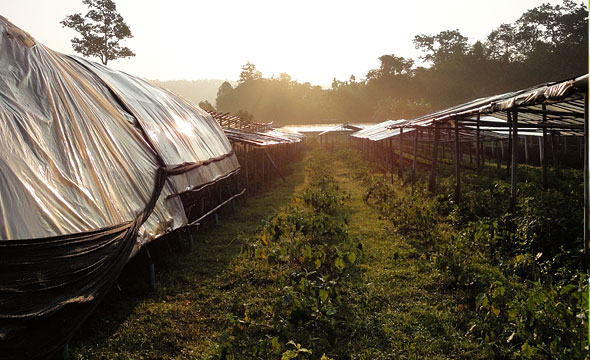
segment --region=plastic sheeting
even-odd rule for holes
[[[588,73],[574,78],[561,81],[542,84],[521,90],[478,99],[419,117],[410,121],[407,126],[429,126],[435,123],[441,123],[451,121],[454,117],[469,118],[474,118],[477,114],[494,116],[507,122],[507,110],[516,110],[520,111],[519,124],[538,124],[546,120],[554,124],[563,126],[556,131],[564,135],[572,135],[570,130],[583,129],[584,107],[584,95],[588,90]],[[543,117],[543,104],[546,108],[546,118]]]
[[[76,57],[68,57],[48,49],[4,19],[0,18],[0,175],[3,185],[0,189],[0,240],[48,237],[88,231],[134,220],[147,204],[156,183],[156,172],[159,167],[202,163],[212,159],[223,158],[169,178],[151,216],[140,231],[148,239],[183,225],[186,221],[179,198],[171,195],[214,181],[239,167],[235,155],[231,155],[231,145],[211,116],[176,96],[143,80]]]
[[[17,36],[11,35],[19,30],[0,18],[0,160],[0,178],[3,185],[0,189],[0,238],[4,240],[48,237],[92,230],[133,220],[145,206],[152,192],[158,163],[155,155],[133,124],[134,120],[112,97],[108,90],[96,77],[68,58],[53,52],[24,34]]]
[[[405,124],[409,121],[402,119],[400,120],[388,120],[363,129],[352,134],[350,136],[355,138],[364,139],[368,139],[372,141],[378,141],[399,135],[399,129],[391,129],[391,126],[396,126]],[[406,129],[411,131],[414,129]]]
[[[54,52],[35,41],[31,36],[0,16],[0,190],[0,359],[49,357],[65,344],[116,280],[124,265],[141,244],[188,223],[179,194],[217,181],[236,172],[240,167],[228,140],[214,120],[198,108],[174,95],[147,82],[76,57],[70,57]]]
[[[272,129],[265,132],[258,132],[241,129],[229,128],[223,128],[224,132],[230,141],[252,145],[258,147],[266,147],[284,144],[288,144],[299,143],[304,139],[304,135],[283,132],[276,129]]]

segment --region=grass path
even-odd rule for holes
[[[288,183],[276,182],[262,193],[251,198],[234,213],[226,210],[221,217],[221,227],[210,226],[198,232],[195,250],[189,254],[184,246],[157,265],[157,291],[148,291],[146,280],[133,271],[127,271],[120,280],[121,290],[113,289],[105,301],[84,325],[71,344],[73,358],[136,359],[161,359],[174,358],[201,359],[219,355],[219,344],[223,342],[224,332],[244,307],[258,309],[262,314],[271,313],[272,304],[279,295],[274,279],[278,276],[256,267],[241,255],[242,247],[259,232],[263,219],[273,215],[279,208],[288,204],[292,197],[304,184],[304,163],[297,163],[287,178]],[[362,282],[354,287],[350,303],[350,342],[344,345],[353,359],[466,358],[473,347],[464,336],[466,329],[456,329],[460,312],[452,294],[446,294],[438,274],[409,241],[396,234],[389,222],[363,202],[364,186],[352,177],[352,171],[342,161],[334,160],[334,175],[342,190],[351,194],[350,205],[352,212],[349,222],[349,233],[362,239],[364,246]],[[272,321],[270,314],[265,321]]]
[[[304,164],[295,163],[286,179],[287,183],[277,180],[261,193],[249,198],[247,203],[238,205],[235,214],[225,208],[220,217],[220,227],[210,225],[196,233],[195,249],[190,253],[184,245],[156,265],[157,291],[149,291],[146,276],[140,276],[132,263],[119,280],[122,291],[114,288],[73,339],[71,346],[73,358],[107,359],[130,359],[207,358],[208,354],[215,351],[215,345],[227,324],[227,318],[240,301],[250,296],[254,299],[271,290],[271,286],[241,265],[240,252],[247,238],[253,237],[259,230],[263,219],[273,215],[280,207],[286,205],[304,182]],[[140,273],[148,268],[139,258],[136,265]],[[146,257],[141,252],[137,258]]]
[[[458,305],[451,293],[446,295],[439,275],[415,248],[411,246],[408,240],[395,233],[389,220],[383,218],[363,201],[364,186],[354,179],[352,172],[342,161],[335,163],[336,172],[334,175],[344,191],[351,193],[351,206],[353,211],[349,223],[350,234],[362,238],[365,254],[363,261],[363,286],[359,287],[356,307],[361,325],[351,347],[354,358],[376,359],[381,358],[453,358],[468,357],[467,353],[474,348],[464,337],[466,330],[455,328],[460,315],[457,311]]]

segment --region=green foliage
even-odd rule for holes
[[[228,82],[226,81],[222,83],[217,92],[216,103],[216,108],[221,112],[233,112],[238,109],[234,109],[234,104],[236,100],[236,95],[234,91],[234,87]]]
[[[198,104],[198,106],[202,109],[206,111],[215,111],[215,109],[211,103],[209,101],[205,100],[204,101],[200,101]]]
[[[253,259],[262,266],[268,267],[268,271],[281,273],[276,284],[279,296],[274,300],[271,313],[266,316],[272,316],[272,328],[268,330],[272,337],[248,355],[282,353],[282,359],[308,358],[313,353],[343,355],[336,345],[338,339],[343,336],[342,329],[350,312],[347,298],[354,280],[359,276],[358,260],[362,255],[362,244],[349,236],[347,226],[348,210],[346,206],[349,195],[340,190],[330,172],[330,166],[326,166],[326,158],[317,154],[309,165],[307,171],[308,181],[300,196],[296,196],[288,206],[266,222],[258,239],[245,249],[244,256]],[[243,320],[235,321],[232,333],[233,341],[225,347],[229,351],[228,356],[234,351],[240,351],[243,357],[249,347],[251,332],[249,325],[258,322],[257,315],[246,311]]]
[[[436,35],[416,35],[413,41],[417,49],[420,49],[427,54],[420,58],[431,63],[436,66],[446,62],[455,60],[458,57],[466,55],[468,47],[467,37],[461,35],[458,29],[457,30],[443,31]]]
[[[258,80],[262,77],[261,72],[257,70],[255,65],[249,62],[246,63],[246,64],[242,66],[242,70],[240,74],[240,78],[239,81],[240,83],[244,83],[248,81],[253,81]]]
[[[468,171],[462,175],[463,197],[461,204],[454,203],[452,177],[444,177],[441,181],[441,194],[434,197],[420,190],[426,184],[421,184],[412,197],[406,188],[392,186],[360,165],[363,160],[350,154],[344,154],[367,185],[365,201],[389,219],[398,232],[410,238],[417,250],[430,254],[423,257],[430,260],[444,276],[447,287],[457,292],[471,308],[468,334],[480,342],[483,358],[545,358],[576,359],[588,356],[587,342],[588,320],[588,290],[587,277],[582,271],[582,217],[583,180],[580,170],[568,170],[568,176],[553,180],[554,188],[543,192],[538,176],[533,172],[528,177],[534,180],[519,184],[517,210],[514,214],[506,213],[511,188],[505,180],[478,175]]]
[[[312,123],[366,122],[415,117],[476,98],[511,91],[549,81],[567,79],[587,72],[588,38],[588,13],[585,5],[564,0],[562,4],[544,4],[528,10],[513,24],[501,24],[485,38],[472,43],[457,30],[447,30],[434,34],[415,35],[414,45],[424,53],[423,57],[431,66],[427,68],[416,65],[412,59],[389,54],[379,56],[379,67],[369,70],[363,80],[352,76],[347,80],[334,79],[329,89],[293,81],[287,73],[264,79],[254,65],[248,62],[243,66],[238,84],[229,97],[220,89],[217,106],[220,111],[235,113],[240,108],[254,115],[261,122],[273,122],[278,125]]]
[[[81,13],[70,15],[61,21],[62,26],[71,28],[81,34],[81,38],[76,37],[71,40],[73,48],[76,52],[80,53],[85,56],[94,57],[98,57],[105,66],[109,60],[114,60],[118,58],[132,57],[136,55],[128,48],[120,45],[121,40],[133,37],[128,26],[124,21],[123,17],[116,11],[116,3],[112,0],[83,0],[82,2],[91,10],[83,17]]]

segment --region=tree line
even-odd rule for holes
[[[369,70],[364,79],[356,79],[353,75],[346,82],[334,79],[329,89],[323,89],[319,86],[295,81],[286,73],[264,79],[256,66],[248,62],[244,65],[236,87],[225,81],[218,89],[215,107],[208,102],[200,102],[202,107],[241,115],[259,122],[273,122],[277,124],[294,124],[332,122],[370,122],[414,117],[476,98],[518,89],[548,81],[560,80],[586,73],[588,69],[588,10],[584,4],[577,4],[570,0],[564,0],[561,5],[544,4],[524,12],[516,22],[502,25],[490,32],[485,40],[478,40],[472,43],[457,30],[447,30],[434,35],[422,34],[414,36],[413,43],[424,54],[420,57],[426,66],[417,66],[414,60],[390,54],[379,56],[380,68]]]

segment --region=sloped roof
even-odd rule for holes
[[[0,17],[0,148],[0,170],[4,186],[0,188],[0,240],[48,237],[88,231],[131,221],[146,209],[154,192],[160,168],[184,167],[187,171],[174,171],[163,186],[164,198],[213,180],[239,168],[229,142],[216,122],[205,112],[169,92],[143,80],[73,56],[66,56],[48,49],[5,19]],[[158,200],[143,228],[152,238],[186,223],[179,199],[165,201]]]
[[[418,127],[429,126],[435,123],[444,123],[457,119],[461,119],[461,123],[468,124],[476,121],[479,114],[481,124],[492,126],[499,131],[508,131],[508,111],[518,111],[518,126],[527,129],[539,129],[543,127],[551,131],[565,135],[581,135],[584,123],[584,109],[585,95],[588,90],[588,73],[577,77],[560,81],[546,83],[520,90],[478,99],[413,119],[402,127]],[[481,117],[484,115],[489,115],[503,121],[504,126],[482,122]]]

